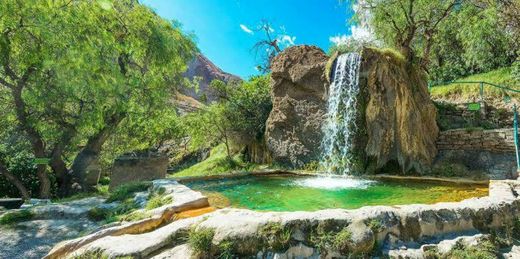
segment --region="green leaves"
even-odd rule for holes
[[[117,140],[117,154],[138,147],[145,148],[158,143],[169,134],[170,128],[175,128],[176,114],[170,102],[177,82],[181,81],[188,62],[192,59],[197,50],[192,38],[181,31],[180,27],[160,18],[153,11],[133,0],[70,1],[66,0],[45,1],[29,0],[3,0],[0,9],[0,32],[5,32],[5,36],[0,37],[0,79],[14,83],[33,67],[33,72],[22,89],[22,101],[28,120],[15,120],[15,124],[30,126],[42,136],[48,154],[58,144],[65,145],[62,157],[71,162],[81,147],[109,123],[117,123],[109,120],[116,115],[125,114],[122,123],[127,129],[116,129],[117,133],[123,135]],[[13,115],[14,101],[10,97],[11,91],[1,84],[0,100],[9,100],[8,113]],[[72,136],[67,143],[62,142],[68,135]],[[0,122],[6,120],[2,115]]]

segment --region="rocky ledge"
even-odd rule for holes
[[[335,209],[312,212],[259,212],[241,209],[221,209],[204,215],[178,220],[150,230],[137,231],[122,233],[117,231],[107,234],[94,234],[58,245],[49,254],[46,258],[56,258],[94,255],[112,258],[127,256],[138,258],[211,258],[219,256],[223,258],[242,257],[273,258],[293,258],[298,256],[306,258],[340,258],[354,255],[365,257],[376,255],[404,258],[422,258],[432,251],[440,251],[455,242],[442,241],[446,239],[461,239],[470,245],[492,234],[506,236],[511,234],[520,217],[520,181],[491,181],[489,196],[481,198],[475,198],[455,203],[440,203],[432,205],[376,206],[350,210]],[[134,229],[143,223],[134,223]],[[514,248],[508,253],[515,253],[518,249]]]

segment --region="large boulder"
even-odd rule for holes
[[[311,46],[296,46],[285,50],[273,60],[271,67],[271,77],[273,108],[268,119],[266,129],[266,144],[271,154],[273,161],[293,166],[300,167],[313,160],[319,160],[322,135],[321,127],[326,110],[326,96],[328,85],[325,74],[328,57],[321,49]]]
[[[367,48],[363,50],[359,76],[358,113],[355,124],[358,125],[352,145],[352,153],[355,160],[355,172],[378,172],[386,169],[408,171],[413,171],[421,173],[429,171],[437,153],[436,142],[439,131],[436,122],[436,109],[428,93],[426,75],[421,70],[409,66],[399,54],[389,51]],[[267,122],[266,143],[274,162],[300,167],[311,161],[319,161],[321,156],[321,142],[323,135],[322,129],[326,113],[329,88],[329,77],[336,73],[330,73],[327,64],[334,66],[335,62],[328,62],[329,58],[318,47],[304,46],[296,46],[285,50],[274,59],[272,65],[272,88],[273,108]]]
[[[366,155],[369,160],[368,171],[376,171],[391,163],[399,166],[402,171],[406,172],[412,170],[420,173],[428,171],[437,153],[436,142],[439,132],[436,122],[436,109],[430,98],[427,86],[426,75],[420,70],[409,66],[399,54],[390,51],[368,48],[363,49],[360,77],[360,88],[366,92],[363,102],[366,106],[365,111],[365,125],[367,141],[365,149]]]

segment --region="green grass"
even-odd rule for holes
[[[240,155],[235,155],[231,160],[227,155],[225,146],[222,144],[215,147],[211,150],[210,155],[207,159],[192,166],[173,174],[172,177],[186,177],[203,176],[207,176],[223,174],[239,170],[252,170],[252,165],[244,162],[240,159]]]
[[[456,84],[451,84],[433,87],[430,91],[432,98],[439,98],[458,99],[462,101],[469,101],[478,100],[479,96],[479,84]],[[505,68],[502,68],[485,73],[473,75],[455,80],[456,81],[475,81],[479,82],[482,81],[520,90],[520,84],[516,82],[512,75],[512,70],[509,66]],[[507,92],[497,88],[489,86],[484,86],[484,97],[487,98],[501,99],[506,95],[513,97],[520,97],[520,94],[518,94]]]
[[[97,185],[95,191],[91,192],[82,192],[68,197],[56,199],[51,200],[56,203],[62,203],[69,202],[82,199],[94,197],[108,197],[110,194],[108,190],[108,185]]]
[[[152,182],[133,182],[135,183],[130,183],[122,185],[116,188],[110,195],[107,199],[106,202],[108,203],[116,201],[124,201],[128,199],[133,197],[135,193],[140,192],[146,191],[152,186]]]
[[[153,195],[148,201],[145,208],[146,210],[150,210],[161,207],[165,205],[173,202],[173,200],[171,196],[157,195]]]
[[[204,256],[204,255],[208,256],[211,255],[212,243],[213,238],[215,233],[213,229],[203,228],[198,230],[193,226],[189,231],[188,236],[188,243],[194,252],[198,255]]]
[[[0,217],[0,225],[9,225],[14,224],[19,222],[28,221],[35,217],[34,216],[34,215],[31,211],[27,210],[19,210],[17,211],[7,212]]]
[[[282,226],[281,223],[271,222],[260,228],[259,233],[262,237],[268,248],[272,251],[284,251],[289,248],[290,244],[291,234],[291,230]]]

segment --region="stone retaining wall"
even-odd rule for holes
[[[483,150],[492,152],[507,153],[515,153],[514,134],[512,127],[507,129],[485,130],[478,129],[476,130],[462,129],[450,130],[441,132],[437,142],[437,146],[439,150]]]
[[[507,179],[516,178],[516,158],[513,128],[506,129],[486,130],[476,130],[462,129],[450,130],[441,132],[437,142],[437,147],[439,151],[434,164],[434,170],[447,170],[448,167],[452,168],[455,166],[458,171],[465,171],[456,173],[466,175],[473,175],[476,173],[487,175],[488,179]]]
[[[486,103],[481,103],[481,111],[469,111],[467,103],[454,104],[452,103],[436,102],[438,113],[438,122],[442,130],[454,129],[471,127],[498,128],[505,128],[513,126],[513,113],[511,109],[501,108],[495,107]]]

